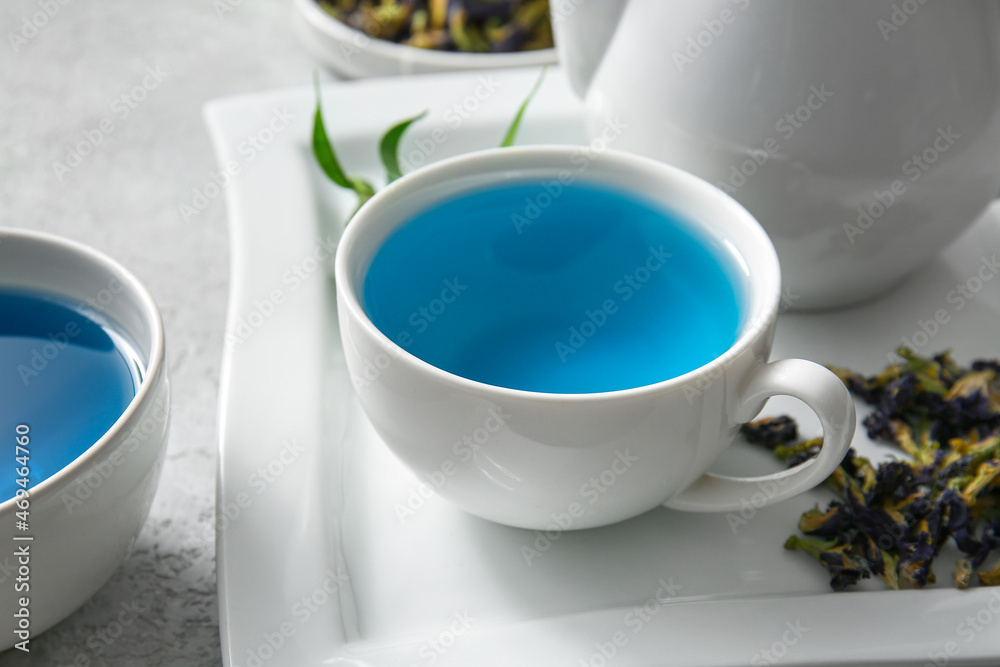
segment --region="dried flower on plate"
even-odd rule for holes
[[[992,552],[1000,550],[1000,362],[979,360],[967,368],[957,365],[947,352],[926,359],[905,348],[896,350],[902,361],[869,378],[849,370],[832,368],[853,394],[875,408],[863,422],[871,439],[896,444],[909,458],[880,463],[877,467],[851,450],[825,484],[838,495],[823,511],[818,506],[802,515],[798,526],[803,535],[788,538],[785,549],[804,551],[828,569],[832,589],[839,591],[875,574],[891,588],[921,588],[936,581],[932,563],[944,544],[952,539],[964,556],[956,564],[952,578],[956,587],[967,588],[977,577],[980,585],[1000,585],[1000,559],[987,567]],[[798,443],[795,421],[787,417],[761,419],[743,427],[747,440],[765,445],[790,466],[812,457],[818,450],[818,439]]]

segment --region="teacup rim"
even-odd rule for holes
[[[129,270],[106,254],[86,244],[52,233],[28,229],[0,226],[0,241],[16,238],[56,247],[62,252],[74,253],[99,266],[108,274],[124,278],[134,292],[145,314],[145,319],[150,328],[151,345],[144,380],[123,412],[101,437],[67,465],[28,490],[29,498],[50,496],[69,484],[108,449],[112,444],[117,442],[139,412],[145,409],[152,394],[160,388],[165,360],[165,333],[161,315],[154,298],[145,285]],[[16,506],[17,494],[11,498],[0,502],[0,518],[12,513]]]
[[[357,211],[346,227],[337,249],[334,272],[338,301],[365,330],[391,352],[394,359],[403,360],[440,379],[466,389],[506,398],[579,403],[625,399],[679,389],[700,377],[727,366],[751,348],[760,335],[766,335],[777,318],[781,296],[781,270],[777,253],[770,238],[755,217],[741,204],[720,188],[679,167],[640,155],[608,148],[600,152],[599,158],[633,163],[637,167],[656,170],[682,181],[701,197],[721,198],[727,208],[744,222],[766,256],[760,258],[772,267],[775,286],[743,324],[739,336],[727,350],[709,362],[687,372],[655,383],[608,391],[583,393],[543,392],[499,386],[467,378],[437,367],[409,352],[383,333],[370,319],[356,296],[348,267],[351,249],[364,232],[365,221],[388,199],[402,197],[426,185],[470,175],[472,166],[484,163],[511,161],[535,155],[571,157],[586,146],[535,143],[535,145],[493,148],[466,153],[423,166],[401,177],[373,196]],[[527,161],[518,167],[497,167],[495,171],[539,168]],[[438,175],[454,172],[444,179]],[[740,259],[747,260],[740,248]],[[484,169],[474,173],[485,173],[490,170]]]

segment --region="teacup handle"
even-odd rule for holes
[[[773,362],[760,367],[750,378],[742,393],[736,419],[741,422],[748,422],[757,415],[767,398],[776,395],[788,395],[802,400],[817,414],[823,429],[823,442],[819,455],[790,469],[758,477],[731,477],[707,473],[664,505],[673,509],[706,512],[737,511],[749,503],[758,508],[779,502],[815,487],[828,477],[842,461],[850,446],[855,429],[856,420],[854,403],[844,383],[829,370],[815,363],[799,359],[788,359]]]

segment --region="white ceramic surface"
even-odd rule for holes
[[[297,120],[226,192],[234,247],[229,332],[278,293],[282,301],[252,335],[227,347],[220,410],[218,573],[224,663],[243,667],[264,655],[267,667],[334,665],[360,667],[601,665],[602,649],[616,655],[607,665],[734,666],[775,662],[786,665],[923,665],[944,654],[950,665],[995,665],[1000,654],[1000,603],[990,589],[954,590],[948,586],[951,551],[935,567],[941,582],[935,590],[886,592],[878,581],[841,595],[830,592],[822,569],[803,555],[780,548],[802,512],[830,497],[819,489],[760,512],[749,506],[737,514],[692,514],[660,509],[609,528],[547,534],[498,526],[455,509],[407,471],[380,442],[354,399],[340,349],[332,288],[317,260],[337,239],[330,222],[349,212],[354,202],[326,184],[309,159],[308,144],[312,91],[301,89],[219,101],[208,109],[208,120],[221,162],[234,158],[247,134],[266,124],[276,106],[295,111]],[[1000,246],[1000,209],[992,209],[966,235],[892,294],[860,307],[833,313],[781,315],[775,333],[774,355],[804,357],[874,373],[886,364],[886,352],[907,339],[925,353],[953,347],[958,360],[1000,356],[1000,279],[982,283],[960,309],[947,298],[958,282],[967,283]],[[377,178],[375,147],[379,133],[398,119],[430,107],[427,126],[415,126],[408,152],[438,128],[449,128],[432,159],[496,144],[536,72],[501,74],[505,89],[458,129],[447,126],[443,113],[477,85],[477,76],[461,75],[334,85],[325,88],[325,109],[345,166]],[[524,120],[523,143],[579,142],[584,136],[582,109],[560,76],[552,75]],[[718,461],[715,471],[761,473],[776,469],[768,454],[736,444]],[[798,416],[807,435],[818,428],[808,412],[792,401],[773,401],[764,410]],[[861,431],[853,444],[865,455],[883,460],[891,450],[868,442]],[[931,338],[922,330],[940,309],[948,319]],[[988,622],[977,633],[966,619],[979,615]]]
[[[884,292],[940,251],[978,217],[1000,188],[1000,2],[959,0],[943,3],[889,0],[668,0],[610,0],[601,3],[554,0],[556,42],[577,91],[587,99],[589,136],[600,137],[610,123],[623,127],[612,146],[675,164],[727,190],[758,219],[770,235],[781,260],[786,290],[797,297],[794,308],[822,308],[855,303]]]
[[[141,362],[143,379],[135,398],[109,431],[72,463],[29,490],[29,531],[16,530],[16,498],[0,503],[0,543],[5,551],[27,546],[30,554],[12,559],[18,568],[25,565],[28,574],[18,571],[18,579],[11,578],[7,585],[28,584],[28,590],[17,588],[0,596],[0,651],[26,639],[13,633],[21,596],[29,597],[31,637],[38,635],[75,611],[108,580],[130,551],[148,513],[160,475],[167,436],[169,408],[169,386],[164,359],[164,335],[160,315],[150,294],[133,275],[109,258],[85,246],[51,235],[23,230],[0,228],[0,287],[34,289],[58,294],[91,309],[94,302],[133,344]],[[14,434],[9,434],[11,446],[3,451],[14,461]]]
[[[495,54],[449,52],[417,48],[369,37],[362,32],[341,23],[322,10],[314,0],[293,0],[294,12],[292,17],[293,25],[303,44],[311,54],[341,76],[348,78],[359,78],[517,67],[538,66],[556,62],[556,50],[551,49]]]
[[[447,160],[405,176],[371,199],[356,215],[341,240],[336,259],[338,311],[348,370],[362,406],[383,440],[420,478],[436,482],[438,493],[471,513],[507,525],[532,529],[586,529],[631,518],[669,501],[671,507],[697,511],[737,511],[752,496],[767,488],[766,504],[781,501],[818,485],[836,469],[850,445],[855,423],[854,405],[843,383],[828,370],[800,359],[767,363],[780,301],[781,283],[777,257],[764,231],[743,207],[715,187],[687,173],[653,160],[607,149],[578,167],[579,147],[531,146],[477,152]],[[412,355],[372,324],[364,309],[364,283],[371,261],[386,239],[417,212],[487,185],[516,181],[543,183],[593,183],[625,189],[680,215],[734,254],[746,292],[744,320],[737,341],[723,355],[689,373],[644,387],[596,394],[547,394],[486,385],[443,371]],[[752,479],[703,475],[730,442],[741,424],[753,418],[771,395],[792,393],[818,410],[825,434],[821,455],[793,470]],[[467,457],[453,447],[480,431],[487,434]]]

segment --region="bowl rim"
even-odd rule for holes
[[[83,472],[91,467],[111,446],[119,441],[122,434],[133,426],[140,413],[145,412],[153,395],[160,390],[165,370],[165,341],[164,328],[160,312],[152,295],[145,286],[134,274],[109,256],[85,244],[47,232],[0,226],[0,240],[6,241],[20,240],[50,246],[60,252],[78,255],[107,273],[121,278],[133,291],[144,313],[152,341],[144,379],[135,395],[120,416],[99,439],[68,464],[50,476],[28,489],[28,499],[50,496],[72,483]],[[0,518],[6,517],[14,511],[19,496],[15,496],[0,502]],[[169,418],[169,404],[164,411]]]
[[[316,0],[294,0],[295,7],[308,24],[330,38],[340,43],[351,42],[360,37],[369,41],[362,48],[381,58],[437,67],[477,69],[495,67],[510,67],[531,66],[556,63],[556,47],[523,51],[496,53],[458,52],[420,48],[372,37],[339,21],[322,10]]]

